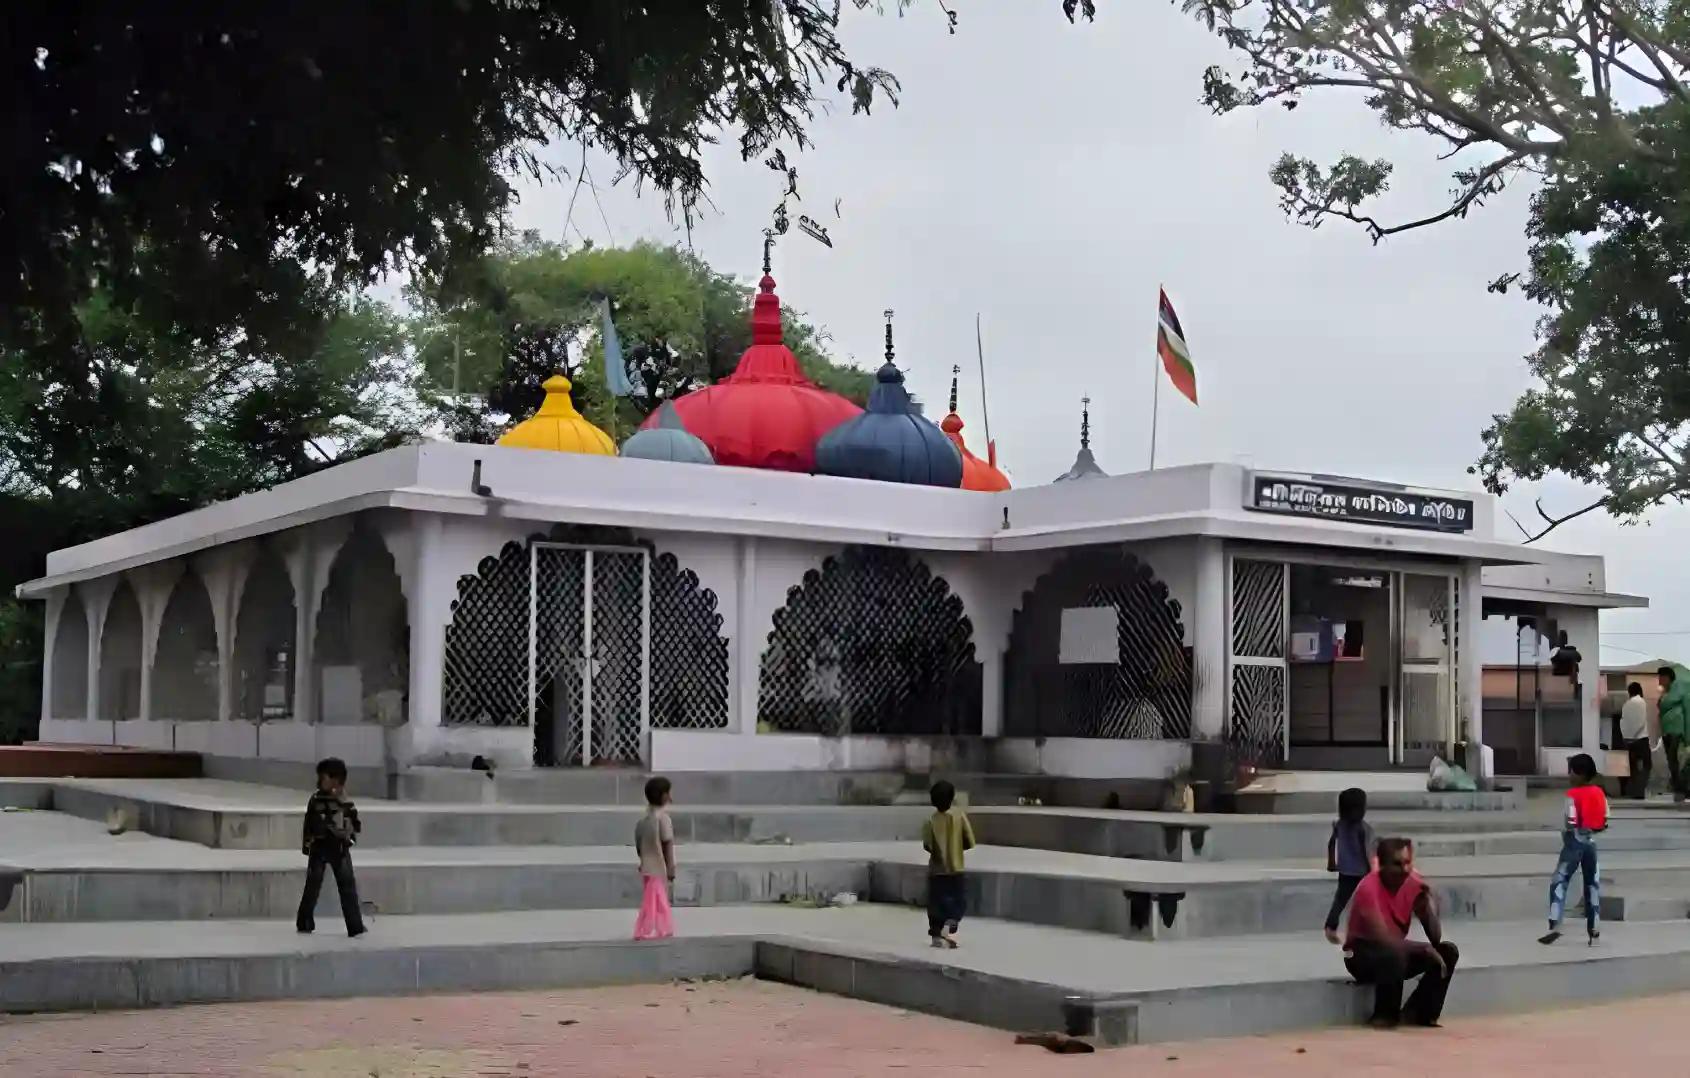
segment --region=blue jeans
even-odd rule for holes
[[[1563,845],[1551,883],[1548,919],[1551,925],[1558,928],[1563,920],[1567,888],[1575,869],[1582,875],[1588,932],[1592,935],[1598,934],[1600,922],[1600,889],[1598,853],[1593,832],[1569,829],[1563,832]]]

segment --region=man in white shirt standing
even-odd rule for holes
[[[1629,796],[1635,799],[1643,799],[1646,795],[1652,760],[1650,733],[1648,727],[1648,707],[1641,684],[1633,681],[1628,687],[1628,696],[1620,714],[1620,734],[1627,747],[1630,765]]]

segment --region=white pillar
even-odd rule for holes
[[[757,632],[760,609],[759,590],[757,586],[757,538],[741,537],[737,542],[738,561],[736,607],[737,615],[733,643],[730,690],[733,704],[729,728],[740,734],[755,736],[758,730],[760,661],[762,649],[761,634]]]
[[[127,572],[135,592],[141,616],[141,657],[140,718],[147,721],[153,719],[152,690],[157,644],[165,611],[174,588],[186,568],[181,560],[172,560],[142,566]]]
[[[101,693],[103,650],[103,629],[112,598],[122,578],[116,574],[77,585],[83,601],[83,610],[88,623],[87,698],[87,718],[95,720],[101,717]],[[115,722],[112,729],[112,739],[115,744]]]
[[[415,594],[407,611],[410,631],[409,680],[407,710],[409,727],[413,731],[410,743],[427,736],[420,732],[442,726],[442,695],[445,649],[444,635],[456,582],[445,570],[443,561],[444,518],[438,514],[418,513],[410,517],[414,545],[412,576]]]
[[[1488,781],[1492,776],[1484,773],[1484,754],[1480,748],[1484,742],[1481,631],[1483,601],[1482,596],[1481,563],[1473,559],[1464,563],[1459,579],[1460,601],[1458,632],[1459,649],[1455,684],[1458,695],[1458,737],[1463,730],[1469,747],[1467,768],[1476,781]],[[1596,655],[1591,655],[1591,670],[1596,670]]]
[[[1228,606],[1226,555],[1223,540],[1211,537],[1198,537],[1192,547],[1195,560],[1193,608],[1190,616],[1193,652],[1192,740],[1217,741],[1224,739],[1227,728],[1225,681],[1228,669],[1230,612]]]
[[[193,567],[203,582],[212,608],[218,655],[217,716],[220,722],[232,721],[235,679],[234,660],[239,610],[243,591],[258,548],[252,542],[238,542],[213,548],[194,558]]]
[[[70,591],[70,585],[53,589],[47,593],[46,602],[41,670],[42,674],[42,684],[40,720],[43,724],[52,718],[56,644],[59,626]]]
[[[295,617],[294,694],[294,721],[308,724],[317,722],[317,700],[315,666],[315,628],[322,597],[335,556],[351,531],[351,518],[336,518],[285,533],[276,540],[293,588]]]

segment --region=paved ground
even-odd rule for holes
[[[1455,1073],[1585,1078],[1592,1072],[1667,1075],[1683,1072],[1683,1045],[1663,1033],[1682,1021],[1690,996],[1668,996],[1579,1010],[1469,1021],[1452,1018],[1444,1030],[1387,1034],[1347,1030],[1110,1050],[1088,1056],[1053,1057],[1039,1047],[1016,1046],[1009,1034],[757,981],[592,990],[326,1002],[223,1005],[77,1016],[0,1018],[0,1072],[14,1078],[74,1075],[246,1075],[399,1078],[595,1076],[804,1076],[814,1078],[897,1074],[1021,1078],[1027,1074],[1193,1076],[1249,1074],[1257,1078]]]

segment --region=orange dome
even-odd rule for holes
[[[954,366],[950,400],[950,412],[945,416],[940,425],[941,430],[960,451],[963,463],[961,489],[985,492],[1000,492],[1011,488],[1010,480],[996,467],[995,445],[988,442],[988,460],[981,460],[968,450],[962,432],[964,424],[957,412],[957,370]]]

